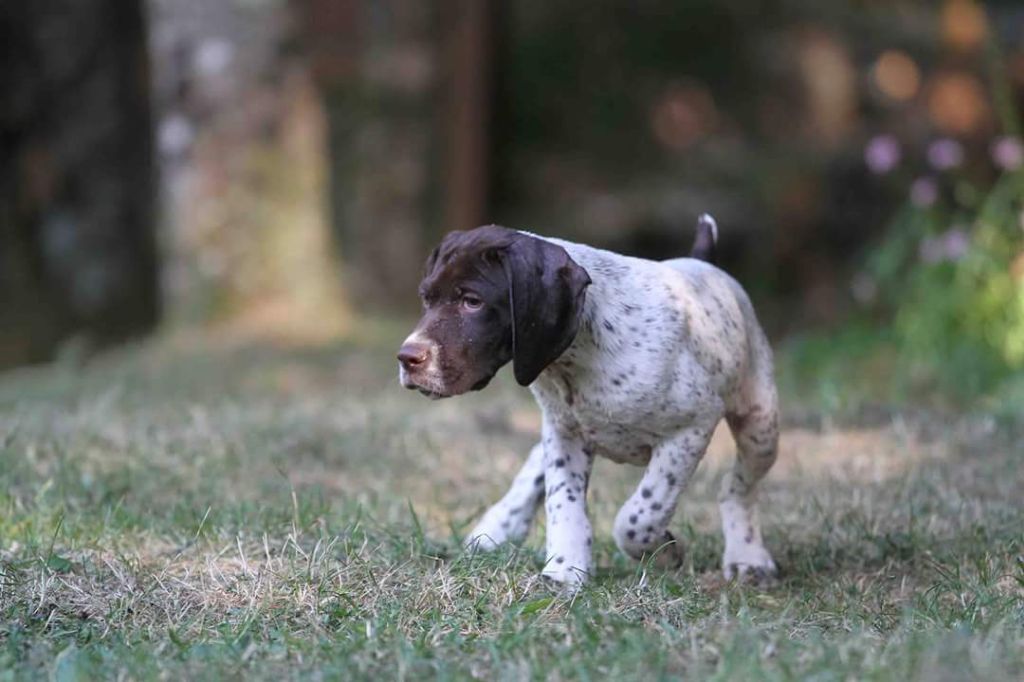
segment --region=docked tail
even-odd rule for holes
[[[712,264],[716,264],[716,249],[718,238],[718,230],[716,222],[711,215],[704,213],[697,218],[696,235],[689,257],[702,260]]]

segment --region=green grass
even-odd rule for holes
[[[506,485],[537,434],[538,418],[527,394],[504,377],[483,394],[433,404],[398,387],[391,358],[397,332],[357,342],[310,348],[164,341],[106,356],[83,367],[57,366],[0,375],[0,679],[211,679],[232,678],[423,679],[631,679],[998,680],[1024,677],[1024,473],[1020,422],[978,414],[807,409],[791,410],[779,463],[762,491],[766,537],[784,574],[780,585],[767,591],[724,583],[718,576],[717,480],[731,458],[731,440],[720,432],[676,516],[675,529],[690,553],[684,569],[665,574],[624,559],[610,540],[610,522],[640,471],[599,461],[589,502],[596,529],[597,579],[576,595],[560,594],[538,579],[542,529],[536,529],[524,546],[489,555],[466,555],[459,537]]]

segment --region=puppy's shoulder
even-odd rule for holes
[[[638,272],[645,272],[656,271],[659,266],[658,262],[626,255],[589,245],[556,238],[542,236],[529,233],[524,233],[562,247],[576,263],[585,269],[595,279],[608,279],[617,280]]]

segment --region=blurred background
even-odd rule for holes
[[[195,330],[265,335],[313,344],[350,335],[367,320],[401,318],[417,311],[416,287],[425,255],[444,232],[493,222],[658,259],[687,253],[697,214],[711,211],[723,231],[721,265],[747,286],[781,352],[783,380],[825,402],[859,385],[883,398],[933,396],[936,401],[1024,404],[1024,156],[1020,113],[1024,100],[1024,4],[1018,1],[830,0],[638,0],[578,4],[566,0],[44,0],[0,5],[0,368],[80,355],[156,331]]]

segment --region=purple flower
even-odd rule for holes
[[[930,164],[937,170],[942,171],[958,167],[962,164],[964,156],[964,151],[962,145],[958,142],[950,138],[943,138],[935,141],[929,145],[927,152],[927,157]]]
[[[1001,136],[992,143],[991,149],[991,153],[994,163],[1000,168],[1007,171],[1011,171],[1020,167],[1024,162],[1024,145],[1019,138],[1012,136]]]
[[[955,227],[935,237],[926,237],[920,242],[918,252],[921,261],[928,264],[934,264],[944,261],[956,261],[965,256],[970,247],[970,237],[963,228]]]
[[[865,163],[872,173],[880,175],[888,173],[898,165],[902,156],[899,142],[891,135],[880,135],[871,139],[865,147],[864,156]]]
[[[970,236],[961,228],[953,228],[946,232],[942,237],[944,252],[945,257],[952,261],[958,260],[965,256],[970,247]]]
[[[922,208],[927,208],[935,204],[938,199],[938,186],[934,178],[928,177],[920,177],[913,182],[910,189],[910,200],[916,206]]]

